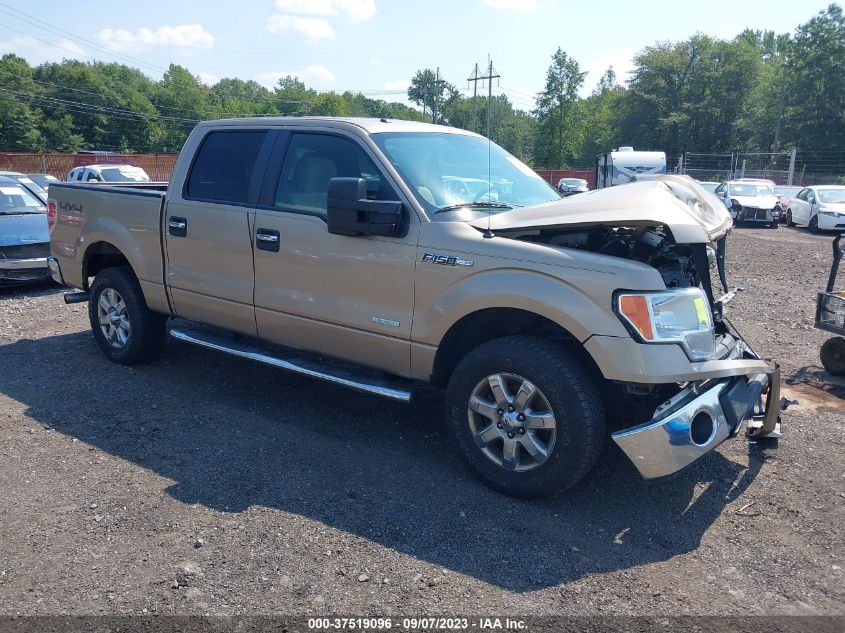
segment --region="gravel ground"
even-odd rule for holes
[[[579,487],[557,498],[528,502],[503,497],[479,484],[451,453],[441,423],[441,397],[430,393],[413,406],[395,404],[171,341],[159,361],[129,370],[105,361],[89,333],[85,305],[64,306],[56,286],[0,292],[0,614],[490,614],[844,614],[845,386],[819,368],[818,350],[826,335],[812,329],[816,291],[824,284],[830,264],[830,238],[783,229],[737,229],[728,242],[732,284],[747,287],[730,306],[731,319],[761,354],[781,361],[787,380],[787,395],[800,401],[783,415],[784,436],[777,450],[763,450],[734,439],[674,479],[646,485],[619,453],[608,449],[594,472]]]

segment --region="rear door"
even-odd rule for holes
[[[414,290],[413,280],[419,219],[406,207],[407,232],[403,237],[343,236],[328,233],[326,210],[328,182],[333,177],[363,177],[367,182],[369,199],[401,200],[393,185],[377,166],[375,156],[364,143],[349,133],[308,131],[304,132],[284,132],[271,160],[254,227],[255,259],[255,300],[258,334],[264,339],[354,361],[406,376],[410,370],[410,338]]]
[[[252,246],[252,224],[264,167],[277,132],[258,128],[230,129],[212,129],[201,141],[181,192],[171,192],[167,200],[164,229],[167,255],[167,282],[175,311],[177,315],[252,335],[256,334],[253,301],[254,277]]]

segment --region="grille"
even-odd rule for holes
[[[763,209],[744,207],[744,218],[750,220],[767,220],[769,210]]]
[[[31,244],[0,247],[0,258],[5,259],[29,259],[33,258],[46,257],[50,255],[50,246],[46,243]]]
[[[817,324],[845,332],[845,296],[837,293],[819,293],[817,313]]]

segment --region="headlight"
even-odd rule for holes
[[[675,343],[682,346],[691,360],[698,361],[709,359],[715,353],[715,339],[712,317],[706,296],[702,290],[697,288],[687,288],[655,292],[625,293],[617,295],[617,312],[622,320],[635,331],[639,339],[645,343]]]
[[[831,217],[837,218],[841,215],[837,212],[824,210],[820,210],[819,214]]]

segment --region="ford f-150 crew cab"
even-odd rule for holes
[[[168,185],[56,183],[50,187],[51,270],[56,281],[81,289],[65,299],[88,302],[93,335],[105,355],[115,363],[134,364],[158,355],[167,332],[174,338],[393,399],[411,401],[415,385],[426,382],[444,388],[449,436],[465,461],[485,482],[508,494],[537,497],[576,484],[592,467],[608,434],[647,480],[667,476],[689,465],[746,426],[751,436],[773,438],[779,436],[779,369],[755,354],[726,319],[725,245],[732,223],[725,206],[689,178],[672,175],[563,199],[528,167],[482,136],[449,127],[381,119],[263,118],[201,122],[186,140]]]

